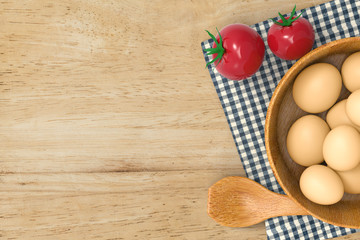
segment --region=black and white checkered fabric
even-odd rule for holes
[[[281,60],[272,53],[267,44],[267,31],[272,23],[268,20],[252,26],[261,36],[264,40],[266,51],[264,61],[258,72],[248,79],[241,81],[232,81],[222,77],[212,65],[207,66],[231,129],[239,154],[248,177],[256,181],[274,192],[284,193],[277,182],[269,164],[266,153],[264,138],[264,127],[267,108],[273,92],[277,84],[288,69],[293,65],[295,61]],[[327,3],[305,9],[303,16],[309,20],[315,31],[315,39],[314,48],[334,40],[355,36],[359,36],[360,24],[360,1],[352,0],[336,0]],[[360,231],[360,229],[352,229],[339,227],[325,223],[311,216],[288,216],[272,218],[266,221],[266,228],[268,239],[327,239]],[[212,39],[202,42],[202,49],[209,48],[214,44]],[[203,51],[206,62],[212,60]]]

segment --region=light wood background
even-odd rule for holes
[[[326,0],[307,1],[267,0],[243,1],[236,0],[194,1],[66,0],[57,1],[34,0],[0,1],[0,224],[0,239],[259,239],[266,239],[264,223],[247,228],[228,228],[219,226],[206,215],[207,188],[222,177],[233,175],[245,176],[224,114],[205,65],[199,43],[208,38],[204,28],[213,31],[231,23],[252,24],[276,15],[278,11],[290,12],[296,1],[298,8],[310,7]],[[345,239],[359,239],[360,234],[340,238]]]

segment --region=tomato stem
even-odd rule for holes
[[[213,34],[212,34],[207,30],[205,30],[209,35],[215,42],[216,43],[216,47],[214,48],[203,49],[207,52],[206,54],[208,55],[217,54],[217,55],[214,59],[207,63],[205,67],[206,67],[211,64],[218,60],[219,60],[215,67],[219,64],[222,59],[224,52],[225,54],[225,49],[224,49],[222,44],[223,42],[222,37],[220,33],[216,27],[219,37],[219,43],[217,40]]]
[[[278,13],[282,21],[283,22],[279,22],[273,19],[271,19],[274,23],[284,27],[287,26],[291,26],[293,22],[297,20],[301,16],[304,11],[303,9],[302,11],[297,17],[293,19],[293,18],[295,14],[296,8],[296,3],[293,9],[289,18],[287,20],[280,12]]]

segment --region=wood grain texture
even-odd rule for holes
[[[295,2],[299,8],[315,5],[326,0],[304,1],[266,0],[244,1],[191,1],[69,0],[60,1],[26,0],[0,2],[0,156],[0,239],[259,239],[266,239],[263,223],[250,228],[234,229],[219,226],[206,215],[207,188],[223,177],[231,175],[244,175],[236,148],[219,101],[204,64],[199,42],[209,38],[203,29],[215,30],[233,22],[252,24],[276,15],[278,11],[290,12]],[[357,239],[360,235],[353,235],[345,239]]]
[[[265,239],[265,232],[257,230],[262,226],[255,226],[246,230],[240,229],[228,229],[217,225],[206,215],[207,189],[214,179],[218,180],[227,175],[221,170],[199,170],[197,171],[142,172],[122,173],[66,173],[50,174],[46,173],[26,174],[8,174],[0,175],[1,183],[0,187],[1,239],[137,239],[187,239],[228,238],[245,236],[250,237],[256,236],[256,239]],[[242,174],[241,170],[236,169],[226,171],[233,175]]]

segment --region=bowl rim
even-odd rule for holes
[[[332,41],[322,45],[314,49],[296,61],[291,67],[285,74],[279,82],[275,89],[270,101],[267,111],[265,122],[265,130],[264,128],[265,136],[265,144],[267,156],[272,170],[277,180],[287,196],[299,206],[313,216],[325,222],[335,225],[339,226],[339,224],[332,221],[327,220],[308,209],[303,205],[294,197],[290,193],[290,192],[280,177],[276,168],[274,160],[270,153],[272,152],[270,144],[270,130],[269,126],[271,121],[272,112],[279,97],[279,94],[284,86],[288,80],[288,76],[293,74],[294,70],[299,66],[305,61],[317,54],[340,43],[343,43],[356,41],[360,41],[360,37],[350,37]],[[355,226],[344,224],[340,224],[341,227],[355,228],[359,228],[359,226]]]

